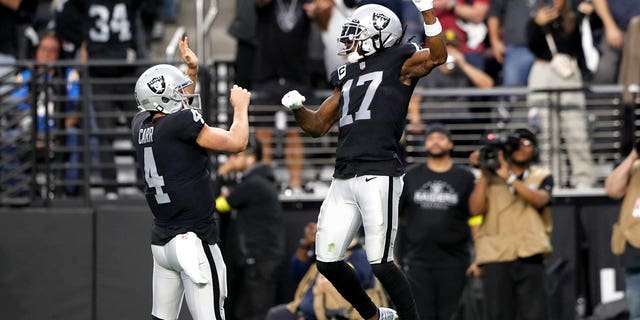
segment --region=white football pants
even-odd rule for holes
[[[163,246],[151,245],[154,260],[153,279],[153,298],[152,315],[163,320],[170,320],[177,319],[180,312],[183,296],[186,297],[187,306],[193,319],[198,320],[205,319],[224,320],[224,301],[227,295],[226,268],[218,245],[211,245],[201,240],[192,231],[177,236]]]
[[[321,207],[318,219],[318,230],[316,236],[316,250],[317,260],[324,262],[334,262],[344,259],[346,250],[362,224],[364,226],[365,236],[364,246],[370,263],[379,263],[393,261],[394,244],[398,226],[398,205],[403,186],[402,177],[365,175],[347,179],[333,179],[328,194]]]

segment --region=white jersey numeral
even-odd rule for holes
[[[119,3],[114,6],[110,20],[110,14],[109,9],[105,6],[96,4],[92,4],[89,8],[89,16],[92,18],[96,18],[95,23],[95,29],[93,26],[89,31],[90,40],[97,42],[105,42],[109,41],[111,31],[118,34],[118,39],[122,42],[131,40],[132,36],[130,22],[127,15],[127,9],[125,3]]]
[[[349,110],[350,96],[350,92],[353,82],[353,78],[346,81],[342,88],[343,103],[342,108],[342,115],[339,122],[340,127],[351,124],[354,121],[363,120],[367,120],[371,118],[370,112],[369,108],[378,87],[382,81],[383,77],[383,71],[377,71],[362,75],[358,79],[356,86],[361,86],[368,82],[370,82],[360,106],[355,110],[355,114],[348,114]]]
[[[191,113],[192,111],[193,121],[197,123],[203,123],[204,125],[204,121],[201,114],[197,111],[193,109],[190,109]]]
[[[155,197],[158,204],[163,204],[170,203],[171,201],[168,194],[163,192],[162,187],[165,185],[163,177],[158,174],[157,168],[152,149],[151,147],[144,147],[144,176],[148,186],[151,188],[155,188],[156,192]]]

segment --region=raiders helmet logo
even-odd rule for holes
[[[156,94],[163,94],[166,88],[165,81],[163,76],[159,76],[154,78],[146,84],[148,85],[148,86],[151,90],[153,92]]]
[[[390,22],[390,18],[381,13],[373,13],[373,20],[372,18],[373,25],[376,30],[380,31],[386,28]]]

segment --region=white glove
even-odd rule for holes
[[[287,93],[282,97],[281,101],[282,105],[291,110],[295,110],[299,109],[303,107],[303,101],[304,103],[307,99],[296,90],[292,90]]]
[[[433,8],[433,0],[412,0],[415,5],[418,9],[420,12],[425,11]]]

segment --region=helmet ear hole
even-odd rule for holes
[[[166,97],[162,97],[161,99],[163,103],[167,103],[171,100],[170,99]]]

